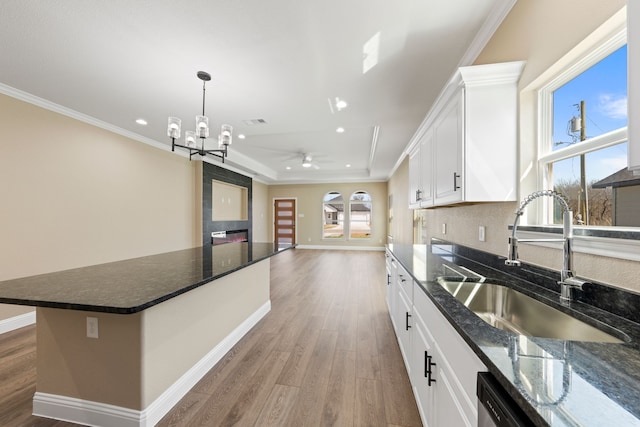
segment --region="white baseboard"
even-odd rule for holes
[[[218,363],[231,348],[271,310],[271,303],[268,301],[252,314],[173,384],[145,409],[140,411],[122,407],[56,395],[36,392],[33,399],[33,415],[50,418],[92,426],[107,427],[151,427],[158,423],[201,378]]]
[[[345,250],[366,251],[385,251],[385,246],[344,246],[322,245],[297,245],[296,248],[299,249],[308,249],[331,250]]]
[[[6,319],[0,321],[0,334],[12,331],[30,325],[35,324],[36,318],[36,314],[35,309],[34,311]]]

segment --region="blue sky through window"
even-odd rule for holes
[[[553,119],[553,151],[579,142],[580,134],[570,132],[569,120],[580,115],[579,105],[581,100],[585,100],[586,122],[586,136],[590,138],[627,126],[627,49],[626,44],[555,91],[553,95],[554,114]],[[627,143],[594,152],[587,167],[588,181],[601,179],[625,167],[627,163]],[[554,181],[580,179],[579,156],[554,164]]]

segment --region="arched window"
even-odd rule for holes
[[[367,239],[371,238],[371,226],[372,200],[370,194],[364,191],[356,191],[351,195],[349,204],[350,208],[349,223],[349,233],[350,239]]]
[[[323,239],[344,239],[344,215],[345,209],[343,196],[340,193],[332,191],[324,195],[323,202]]]

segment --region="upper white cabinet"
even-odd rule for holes
[[[431,155],[434,159],[432,170],[435,177],[434,181],[435,205],[442,205],[464,201],[462,181],[463,158],[462,151],[464,147],[464,88],[458,85],[453,93],[434,122],[433,127],[434,139],[435,143]],[[427,169],[424,173],[431,175]]]
[[[409,156],[409,169],[410,173],[409,180],[409,187],[410,191],[409,198],[409,204],[412,209],[431,206],[433,205],[433,188],[431,175],[422,172],[431,168],[431,159],[433,147],[433,129],[428,129],[420,138],[414,149]]]
[[[637,77],[640,72],[640,2],[636,1],[627,1],[627,44],[628,66],[628,142],[628,163],[630,169],[640,171],[640,81]]]
[[[523,67],[523,61],[465,67],[461,67],[449,82],[416,134],[410,157],[410,208],[438,206],[467,202],[515,201],[517,194],[516,158],[517,148],[517,82]],[[416,200],[416,190],[420,196],[422,200]]]

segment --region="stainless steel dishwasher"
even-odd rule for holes
[[[534,425],[493,376],[488,372],[479,372],[477,377],[478,417],[478,427],[518,427],[525,426],[529,427]]]

